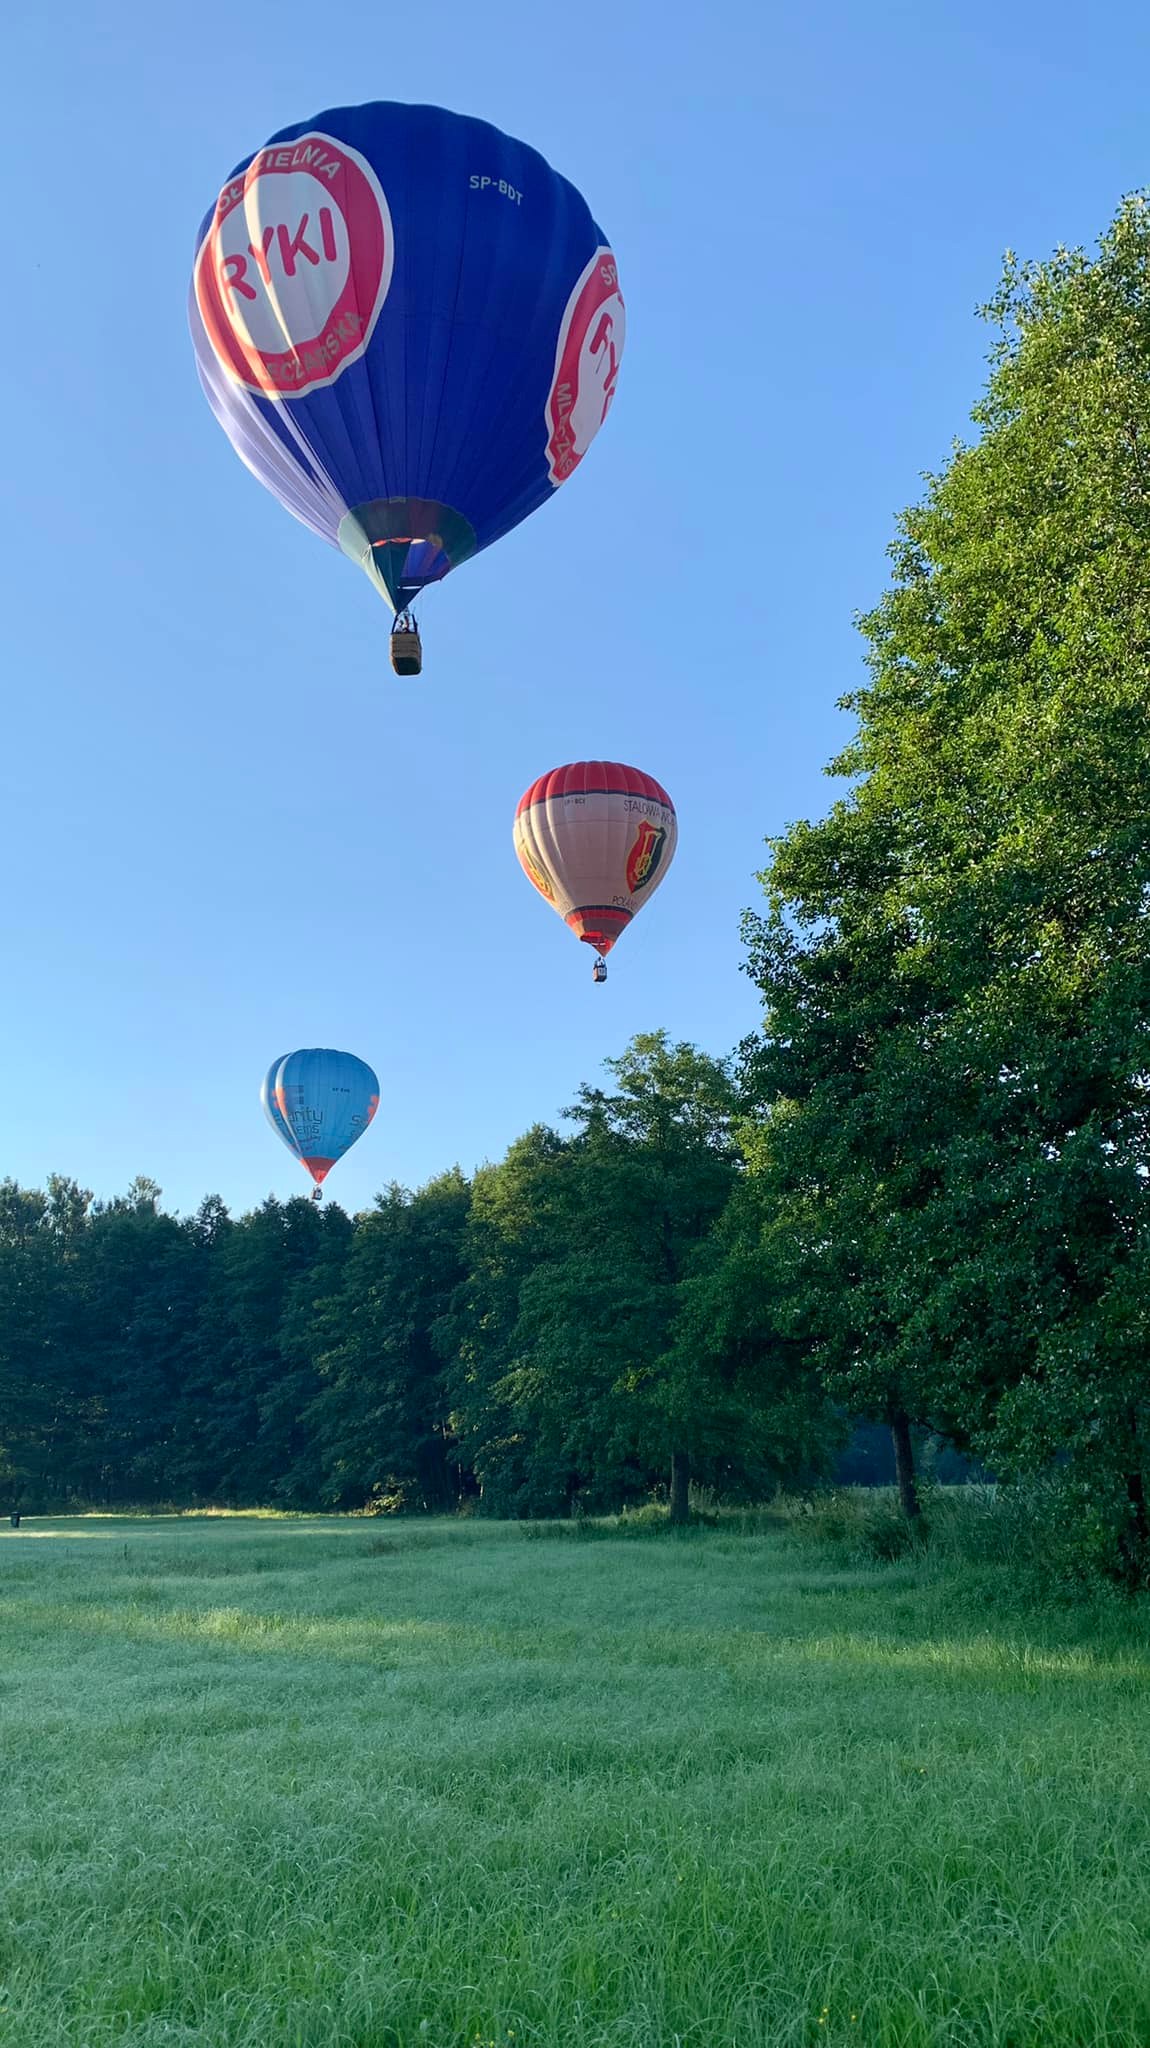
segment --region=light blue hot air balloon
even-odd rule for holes
[[[353,1053],[314,1048],[294,1051],[274,1062],[261,1086],[261,1100],[270,1124],[316,1183],[314,1199],[322,1199],[322,1183],[331,1168],[368,1128],[379,1104],[379,1082],[373,1070]]]
[[[233,169],[199,227],[189,308],[198,370],[212,409],[243,462],[294,516],[357,563],[401,616],[426,587],[503,536],[548,499],[579,465],[613,403],[626,317],[613,252],[580,193],[533,149],[480,120],[430,106],[377,102],[330,109],[281,130]]]

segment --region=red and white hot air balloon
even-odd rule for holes
[[[584,761],[558,768],[534,782],[519,802],[514,829],[514,848],[527,877],[577,935],[596,950],[594,980],[606,979],[605,957],[627,925],[659,886],[672,862],[677,840],[677,819],[671,799],[659,783],[638,769],[612,762]]]

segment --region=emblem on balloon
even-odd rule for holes
[[[259,151],[244,174],[223,187],[197,259],[194,282],[197,303],[212,350],[231,379],[267,397],[299,396],[334,382],[366,349],[391,280],[395,244],[387,200],[372,168],[355,149],[315,130],[293,142]]]
[[[614,255],[608,247],[599,247],[571,292],[560,329],[554,374],[546,408],[548,473],[556,486],[573,473],[603,423],[613,401],[625,337],[625,312]]]
[[[654,878],[662,858],[667,836],[666,829],[645,819],[641,822],[627,858],[626,871],[628,889],[634,894],[648,885]]]
[[[516,849],[519,860],[528,878],[540,894],[552,904],[555,900],[554,886],[538,858],[528,851],[522,843],[518,843]]]

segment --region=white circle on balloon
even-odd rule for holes
[[[321,332],[345,287],[350,272],[351,248],[347,224],[334,193],[324,193],[312,175],[302,171],[254,178],[242,200],[220,225],[216,239],[218,285],[234,331],[249,346],[262,354],[300,344]]]

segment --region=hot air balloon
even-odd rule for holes
[[[270,1123],[316,1183],[313,1199],[322,1200],[322,1183],[332,1166],[354,1144],[370,1124],[378,1106],[379,1083],[372,1069],[354,1054],[328,1049],[306,1049],[292,1052],[272,1064],[261,1088],[261,1101]]]
[[[293,515],[360,565],[394,606],[393,666],[417,674],[421,656],[410,608],[424,588],[503,535],[544,502],[577,467],[611,407],[624,339],[625,317],[614,256],[581,195],[535,151],[484,122],[432,107],[377,102],[329,110],[280,131],[229,175],[197,236],[189,312],[198,370],[211,407],[242,460]]]
[[[629,922],[660,885],[673,857],[677,840],[677,819],[670,797],[658,782],[638,769],[616,763],[591,761],[572,763],[536,780],[520,799],[514,827],[514,848],[528,878],[582,941],[596,950],[593,978],[598,983],[606,980],[605,957]]]

